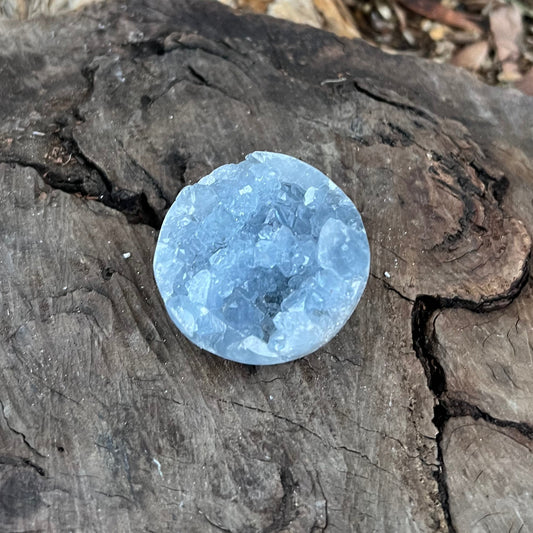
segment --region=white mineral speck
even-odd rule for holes
[[[130,252],[126,252],[122,254],[123,258],[126,259],[130,258],[131,257],[131,253]]]
[[[386,278],[390,278],[391,276],[389,272],[387,271],[385,271],[384,274]]]
[[[119,65],[117,66],[114,72],[115,77],[122,83],[124,83],[126,80],[123,74],[123,72]]]
[[[163,478],[162,470],[161,469],[161,465],[159,461],[157,459],[153,458],[152,460],[153,462],[157,467],[159,475]]]

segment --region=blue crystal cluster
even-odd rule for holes
[[[326,176],[308,164],[287,155],[265,152],[256,152],[247,156],[245,161],[220,167],[194,185],[182,189],[164,220],[154,256],[155,278],[168,312],[179,329],[198,346],[222,357],[247,364],[276,364],[296,359],[314,351],[329,341],[350,317],[362,294],[368,277],[370,257],[367,237],[359,213],[349,198]]]

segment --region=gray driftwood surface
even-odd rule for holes
[[[457,69],[384,53],[362,42],[342,40],[328,33],[259,16],[239,16],[215,2],[146,0],[122,4],[112,3],[60,18],[0,25],[0,531],[179,532],[533,532],[533,292],[529,272],[533,211],[533,100],[513,91],[488,88]],[[329,345],[308,357],[279,367],[246,367],[199,351],[178,332],[167,316],[153,281],[151,262],[161,220],[179,190],[223,163],[236,162],[256,149],[284,151],[317,166],[343,188],[361,210],[372,248],[372,274],[362,301],[349,323]]]

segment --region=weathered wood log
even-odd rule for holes
[[[237,16],[221,5],[193,0],[149,0],[99,6],[63,18],[0,24],[0,225],[1,333],[0,354],[0,530],[5,531],[360,531],[527,531],[533,528],[530,482],[531,475],[533,376],[531,291],[529,265],[533,219],[533,100],[518,93],[485,87],[460,70],[399,56],[388,56],[362,42],[342,40],[324,32],[258,16]],[[180,334],[168,319],[152,278],[151,261],[160,222],[178,191],[222,163],[235,162],[255,149],[278,150],[299,157],[326,172],[357,203],[367,228],[372,250],[372,275],[361,304],[345,328],[328,346],[307,358],[281,366],[254,368],[231,363],[197,349]]]

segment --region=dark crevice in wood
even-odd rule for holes
[[[192,66],[188,65],[188,67],[187,67],[189,71],[192,76],[199,84],[209,86],[209,82],[207,81],[205,77],[202,76],[199,72],[195,70]]]
[[[446,465],[444,461],[442,441],[443,441],[444,431],[446,422],[449,418],[447,414],[440,404],[434,406],[434,417],[432,421],[437,429],[436,439],[438,468],[434,472],[434,476],[437,483],[439,497],[448,528],[449,533],[456,533],[456,529],[452,519],[449,503],[449,489],[447,479]]]
[[[393,139],[394,145],[398,145],[406,147],[415,144],[415,140],[412,134],[401,127],[392,123],[393,122],[387,122],[387,126],[388,126],[395,136]]]
[[[188,70],[194,83],[201,86],[217,91],[225,97],[241,105],[246,105],[245,100],[241,100],[237,98],[220,87],[212,83],[207,79],[200,73],[190,65],[187,65]]]
[[[506,176],[495,177],[490,175],[484,167],[473,160],[469,165],[475,171],[477,175],[489,190],[499,205],[501,205],[504,197],[509,187],[510,183]]]
[[[438,431],[436,440],[437,446],[437,456],[439,467],[435,474],[435,478],[438,484],[439,494],[439,498],[444,512],[448,527],[449,533],[457,533],[451,515],[449,505],[449,491],[447,482],[446,465],[444,461],[442,443],[446,424],[451,418],[468,416],[476,420],[481,419],[496,427],[513,429],[530,439],[533,439],[533,427],[529,424],[497,419],[485,412],[481,410],[476,406],[464,401],[451,398],[445,396],[439,399],[439,403],[435,406],[433,422]]]
[[[161,227],[163,216],[151,206],[144,192],[139,193],[125,189],[116,189],[106,172],[83,152],[73,134],[73,127],[78,123],[83,123],[85,119],[79,110],[79,105],[90,98],[94,90],[94,78],[97,67],[89,65],[82,68],[82,75],[87,81],[87,89],[82,99],[75,104],[67,114],[55,119],[56,129],[49,137],[49,154],[58,149],[66,161],[52,162],[47,159],[45,164],[35,160],[29,154],[33,151],[24,149],[17,154],[0,156],[0,163],[14,164],[35,169],[46,184],[53,188],[91,200],[99,201],[105,205],[124,214],[130,224],[145,224],[157,230]],[[157,180],[142,169],[144,173],[152,184],[157,184]],[[168,208],[169,203],[167,199],[163,198]],[[132,164],[139,164],[132,160]]]
[[[31,445],[26,436],[23,432],[17,430],[11,426],[8,417],[6,416],[5,409],[4,405],[2,401],[0,401],[0,408],[2,412],[3,417],[9,430],[21,438],[24,443],[31,451],[37,455],[42,458],[46,458],[46,456],[41,453],[35,448]]]
[[[104,189],[102,192],[105,198],[106,193],[111,193],[113,186],[111,181],[104,170],[99,167],[95,162],[91,160],[83,153],[73,135],[70,127],[66,126],[61,128],[58,134],[59,139],[61,140],[62,145],[72,157],[87,170],[89,174],[93,173],[97,175],[103,185]]]
[[[425,371],[428,387],[438,399],[446,389],[446,377],[444,371],[433,350],[435,333],[433,327],[432,318],[437,310],[441,309],[438,298],[430,296],[418,296],[412,309],[412,328],[413,348]]]
[[[282,461],[280,467],[280,480],[283,491],[283,495],[273,520],[272,523],[263,530],[264,533],[272,533],[284,530],[297,517],[297,509],[294,494],[295,490],[298,486],[298,482],[294,480],[290,466],[291,462],[285,451],[282,457]]]
[[[105,281],[109,281],[112,278],[113,274],[117,271],[112,268],[113,267],[106,266],[101,269],[101,273],[102,277]]]
[[[476,420],[481,419],[497,427],[514,429],[529,439],[533,440],[533,426],[527,423],[498,419],[483,411],[478,407],[463,400],[458,399],[447,396],[441,399],[440,404],[447,418],[468,416]]]
[[[165,54],[167,50],[165,48],[165,42],[166,36],[162,36],[160,37],[155,37],[150,39],[127,43],[124,47],[131,52],[132,58],[143,58],[156,55],[161,56]]]
[[[131,224],[145,224],[157,230],[161,228],[162,218],[154,209],[150,204],[145,193],[136,193],[122,189],[111,194],[109,203],[104,202],[107,206],[122,212]]]
[[[28,467],[34,469],[40,476],[45,477],[46,475],[45,470],[37,464],[26,458],[16,456],[6,455],[0,455],[0,465],[7,465],[15,467]]]
[[[366,87],[363,87],[360,82],[353,79],[349,80],[353,85],[357,92],[361,93],[378,102],[383,103],[404,111],[410,112],[416,116],[424,119],[434,125],[438,124],[437,120],[427,111],[418,107],[405,103],[394,100],[383,95],[373,91]]]
[[[32,168],[37,171],[45,183],[52,188],[71,194],[79,195],[87,200],[92,200],[99,201],[105,205],[124,214],[129,223],[134,224],[145,224],[157,230],[161,227],[162,218],[150,204],[144,192],[138,193],[124,189],[120,189],[113,191],[106,191],[98,196],[93,196],[89,194],[86,188],[86,182],[73,181],[69,179],[69,176],[57,172],[42,164],[16,159],[7,158],[0,159],[0,163],[12,164]],[[82,164],[89,164],[85,162]]]
[[[401,298],[411,303],[414,303],[414,300],[406,296],[399,291],[384,279],[370,272],[370,276],[379,281],[381,281],[385,289],[394,293],[400,297]]]
[[[434,249],[440,249],[449,250],[450,246],[460,241],[470,228],[477,233],[484,230],[474,224],[477,211],[476,200],[481,197],[482,192],[472,181],[465,169],[464,163],[452,155],[443,157],[431,151],[431,158],[437,163],[432,167],[438,175],[437,168],[441,168],[446,175],[455,176],[458,188],[442,183],[442,180],[436,180],[442,185],[453,193],[463,203],[463,212],[458,221],[459,227],[455,233],[446,235],[445,239],[439,244],[435,245]]]
[[[201,513],[204,517],[207,522],[214,527],[219,530],[227,533],[231,533],[231,530],[219,525],[209,518],[205,513]]]
[[[142,174],[144,178],[157,193],[160,199],[164,201],[165,205],[164,209],[168,209],[172,203],[173,199],[167,197],[163,191],[159,182],[138,160],[129,153],[120,140],[117,140],[117,143],[124,152],[128,159],[131,164]],[[186,159],[183,163],[184,165],[182,172],[184,173],[187,168],[187,162]],[[183,179],[178,180],[183,182]],[[158,216],[155,211],[155,216]]]
[[[75,138],[68,129],[62,129],[60,136],[71,154],[75,157],[80,164],[88,171],[89,175],[94,174],[98,175],[105,187],[103,193],[97,198],[90,198],[101,201],[106,206],[119,211],[123,213],[131,224],[145,224],[157,229],[161,228],[162,218],[149,203],[145,193],[138,193],[124,189],[115,189],[111,180],[105,171],[84,154]],[[50,186],[64,190],[59,184],[54,184],[52,180],[46,181]],[[153,177],[149,176],[152,182],[156,182]]]
[[[91,97],[94,91],[94,82],[95,74],[98,68],[98,65],[94,66],[89,64],[85,66],[81,69],[81,73],[87,83],[87,87],[86,92],[81,103],[90,100]],[[84,122],[85,118],[80,114],[79,104],[73,108],[73,114],[75,118]]]
[[[433,324],[433,317],[439,308],[439,298],[428,296],[418,296],[412,309],[412,330],[413,346],[416,354],[424,369],[429,389],[438,400],[446,389],[446,377],[443,369],[433,350],[435,335]],[[438,468],[433,472],[438,488],[439,499],[444,513],[449,533],[457,533],[453,523],[449,506],[449,491],[447,482],[446,469],[443,458],[442,443],[444,426],[447,419],[441,415],[442,408],[438,403],[434,409],[433,423],[437,430],[436,440]]]
[[[58,123],[59,128],[58,135],[63,145],[67,150],[87,172],[89,176],[95,176],[103,184],[103,188],[95,199],[90,193],[85,191],[85,185],[83,181],[79,190],[67,190],[70,180],[55,181],[52,174],[49,180],[45,179],[45,174],[42,175],[46,182],[51,186],[69,192],[79,193],[92,199],[100,201],[106,206],[119,211],[125,215],[129,223],[136,224],[146,224],[158,230],[162,223],[162,216],[150,204],[145,193],[138,193],[124,189],[116,189],[104,169],[86,155],[81,148],[72,131],[72,125],[68,119],[62,123]],[[73,118],[79,122],[85,122],[85,117],[80,113],[79,105],[91,99],[95,85],[94,78],[99,65],[88,64],[81,69],[81,73],[87,82],[87,88],[82,100],[71,111]],[[147,48],[150,52],[160,55],[164,54],[163,40],[154,39],[145,42]],[[152,183],[157,184],[156,180],[143,169],[144,173]],[[131,46],[138,52],[144,48]],[[131,162],[138,165],[136,161]],[[169,202],[165,199],[167,206]]]
[[[449,492],[446,473],[446,466],[443,458],[442,441],[446,423],[451,417],[469,416],[475,419],[482,419],[496,426],[513,428],[529,438],[533,438],[533,428],[527,424],[501,420],[497,419],[482,411],[474,405],[448,397],[445,372],[437,356],[437,347],[438,343],[434,323],[438,312],[446,308],[467,309],[480,314],[503,308],[510,304],[517,297],[528,282],[529,277],[531,252],[523,265],[522,275],[513,283],[505,293],[500,295],[476,302],[458,298],[443,298],[438,296],[424,295],[417,296],[412,311],[412,337],[414,350],[423,367],[427,379],[428,387],[435,397],[437,401],[434,411],[433,423],[437,430],[436,442],[439,467],[434,476],[438,485],[439,497],[450,533],[456,533],[449,506]]]

